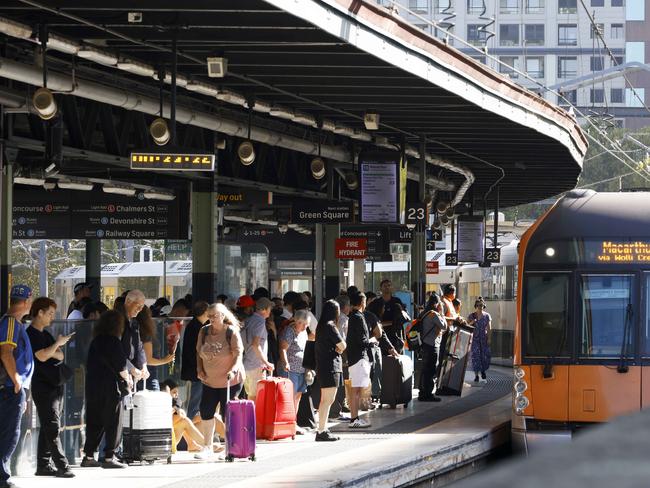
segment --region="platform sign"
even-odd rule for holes
[[[476,217],[462,216],[457,218],[457,253],[459,262],[483,262],[484,258],[485,224],[482,217]]]
[[[390,226],[388,229],[389,239],[390,243],[412,243],[413,239],[413,230],[400,226],[401,227]]]
[[[365,152],[360,155],[360,185],[361,189],[360,210],[360,221],[364,223],[376,224],[380,223],[389,224],[404,223],[404,218],[406,202],[406,164],[402,164],[400,153],[387,151],[385,152]]]
[[[130,156],[131,169],[136,170],[180,171],[214,171],[215,163],[215,155],[212,153],[168,153],[146,152],[133,152]]]
[[[389,247],[388,228],[385,226],[367,226],[361,225],[347,226],[341,226],[340,235],[341,238],[364,238],[367,242],[367,252],[366,259],[373,260],[379,260],[373,257],[383,257],[390,256]]]
[[[41,189],[27,187],[13,192],[13,239],[35,238],[56,239],[189,239],[189,204],[187,192],[176,192],[176,200],[168,201],[145,200],[142,196],[130,197],[94,191],[57,191],[45,192]]]
[[[485,251],[484,261],[487,263],[500,263],[501,253],[501,249],[499,248],[486,248]]]
[[[406,205],[405,218],[405,224],[411,224],[415,225],[419,224],[423,224],[427,222],[427,206],[422,203],[411,203]]]
[[[434,275],[439,274],[439,262],[437,261],[427,261],[426,264],[426,274],[430,275],[428,274]]]
[[[354,219],[354,207],[353,202],[328,201],[318,200],[305,199],[296,201],[292,204],[291,217],[291,222],[298,224],[328,224],[351,223]]]
[[[455,252],[451,253],[446,253],[445,256],[445,265],[448,266],[457,266],[458,264],[458,254]]]
[[[367,240],[362,238],[339,238],[335,240],[335,256],[339,259],[346,259],[350,260],[357,259],[365,259],[367,252]]]

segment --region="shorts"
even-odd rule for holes
[[[200,404],[200,413],[201,419],[205,421],[210,420],[215,416],[217,405],[219,405],[221,417],[225,419],[227,396],[227,388],[213,388],[204,384],[203,386]],[[230,398],[233,399],[238,396],[242,387],[240,384],[230,386]]]
[[[244,387],[249,398],[250,397],[257,397],[258,382],[265,379],[265,371],[259,368],[252,370],[245,370],[246,376],[244,383]]]
[[[353,365],[349,366],[348,370],[349,372],[349,377],[351,381],[351,386],[354,388],[367,388],[371,383],[370,379],[371,363],[365,359],[361,359]]]
[[[305,378],[305,373],[298,373],[290,371],[288,372],[284,372],[285,377],[289,379],[293,383],[294,393],[296,394],[301,393],[305,393],[307,390],[307,386]]]
[[[317,372],[317,377],[321,388],[337,388],[343,385],[343,376],[341,372]]]

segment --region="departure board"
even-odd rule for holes
[[[190,154],[186,153],[166,153],[144,152],[133,152],[130,157],[131,165],[131,169],[140,170],[184,171],[214,171],[215,161],[215,155],[208,153],[198,154],[194,153]]]

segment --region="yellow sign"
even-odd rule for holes
[[[181,171],[213,171],[215,162],[215,154],[192,154],[170,153],[141,153],[131,153],[131,169],[142,170],[158,170]]]
[[[603,241],[600,253],[596,257],[597,262],[602,263],[646,263],[650,264],[650,242],[639,241],[619,243],[621,242]]]

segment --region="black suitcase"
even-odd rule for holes
[[[386,404],[395,409],[397,404],[403,404],[406,408],[412,399],[413,377],[413,365],[411,359],[407,356],[400,356],[396,358],[392,356],[384,356],[382,367],[382,386],[380,402],[382,405]]]
[[[453,395],[460,396],[462,392],[467,364],[471,350],[471,346],[474,328],[466,324],[459,324],[450,329],[446,335],[446,342],[441,349],[441,360],[438,377],[436,394],[441,395]]]
[[[162,459],[171,464],[172,444],[172,411],[171,398],[169,394],[163,392],[145,391],[136,392],[132,398],[133,407],[125,411],[123,417],[123,426],[122,457],[125,462],[145,462],[152,463],[157,460]]]

